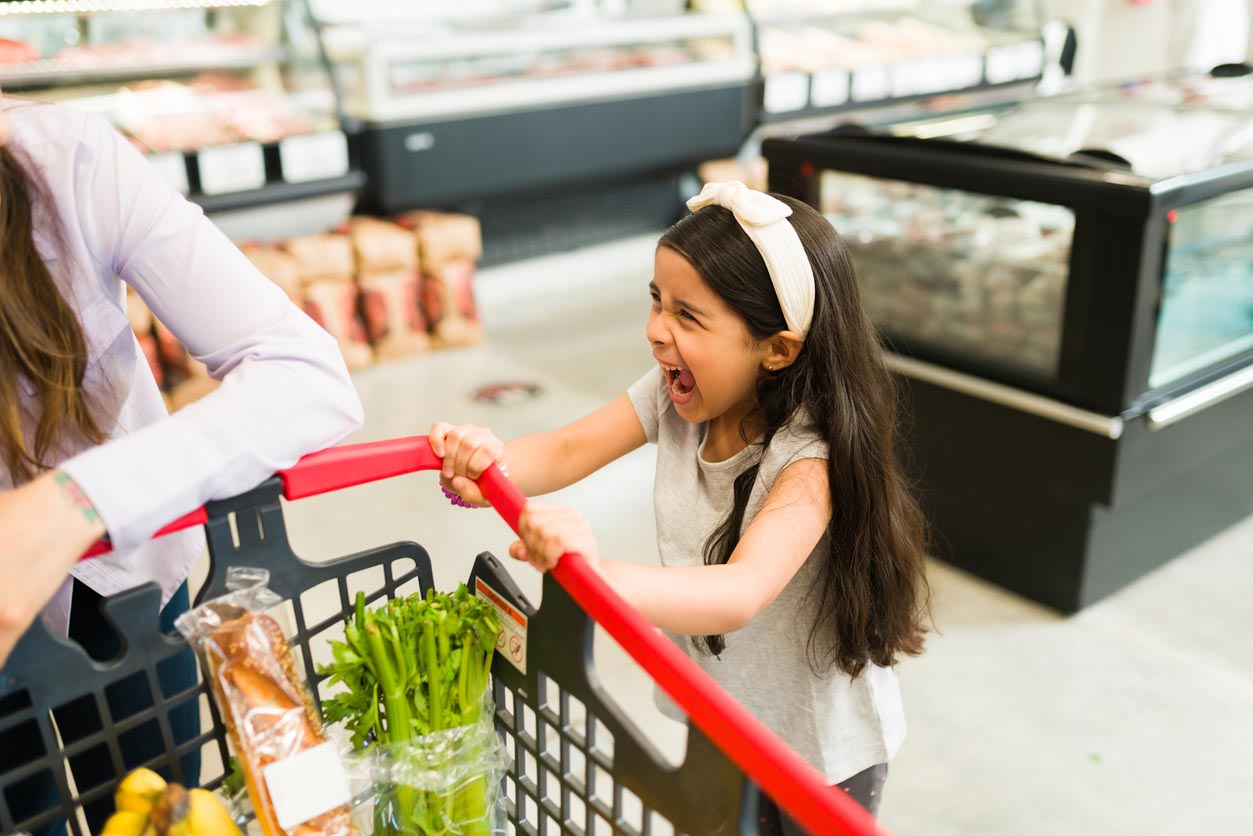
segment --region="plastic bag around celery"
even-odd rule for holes
[[[385,836],[502,836],[505,832],[505,799],[500,787],[508,766],[508,756],[493,724],[494,710],[489,697],[476,723],[431,733],[398,743],[377,745],[368,751],[344,755],[355,799],[354,818],[362,830]]]
[[[266,570],[237,568],[228,571],[227,593],[186,612],[175,621],[178,629],[196,648],[216,704],[222,716],[258,822],[265,836],[359,836],[350,816],[350,788],[336,745],[328,742],[303,677],[297,671],[288,643],[277,620],[265,612],[283,600],[266,586],[270,574]]]

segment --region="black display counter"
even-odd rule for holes
[[[1253,512],[1253,137],[1247,129],[1248,79],[1178,79],[1029,101],[891,126],[842,128],[827,134],[764,142],[772,190],[802,198],[824,211],[851,247],[867,307],[889,346],[889,361],[904,383],[916,473],[936,529],[938,557],[1064,612],[1087,606]]]

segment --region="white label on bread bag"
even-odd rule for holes
[[[497,613],[500,627],[496,642],[496,652],[505,658],[522,673],[526,674],[527,636],[528,617],[511,604],[499,593],[491,587],[481,578],[476,578],[476,595],[489,603]]]
[[[888,98],[890,93],[891,87],[888,67],[867,67],[855,71],[852,76],[851,87],[851,97],[853,101],[858,102],[875,101]]]
[[[288,831],[326,812],[348,804],[352,800],[348,779],[334,744],[327,742],[300,752],[293,756],[266,766],[263,773],[276,818],[281,828]]]

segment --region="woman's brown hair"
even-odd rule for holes
[[[834,667],[856,678],[868,663],[889,667],[902,655],[920,654],[929,622],[929,592],[925,574],[927,527],[898,459],[898,395],[875,330],[863,308],[853,264],[844,242],[823,215],[800,201],[776,195],[794,210],[789,219],[803,244],[815,275],[816,295],[812,325],[795,363],[759,378],[754,409],[740,429],[747,443],[764,429],[759,445],[764,450],[778,431],[803,415],[804,429],[820,435],[829,445],[827,468],[832,511],[826,534],[830,553],[813,593],[818,607],[808,641],[810,664],[819,673]],[[788,328],[761,255],[728,209],[714,206],[684,217],[663,234],[660,245],[672,248],[689,261],[713,291],[741,316],[753,337],[763,340]],[[755,464],[735,479],[732,510],[705,543],[705,563],[726,563],[739,540],[744,512],[759,469]],[[716,655],[725,645],[724,636],[704,636],[705,648]]]
[[[14,485],[20,485],[47,468],[46,457],[54,443],[70,434],[98,444],[105,437],[88,407],[82,387],[87,360],[85,341],[77,316],[63,298],[34,244],[31,199],[36,187],[11,151],[0,145],[0,455]],[[20,376],[32,383],[38,399],[38,417],[31,440],[24,434]]]

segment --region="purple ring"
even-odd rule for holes
[[[441,484],[440,488],[445,497],[449,500],[452,505],[463,508],[472,509],[477,509],[478,506],[465,500],[460,496],[454,492],[450,491]]]

